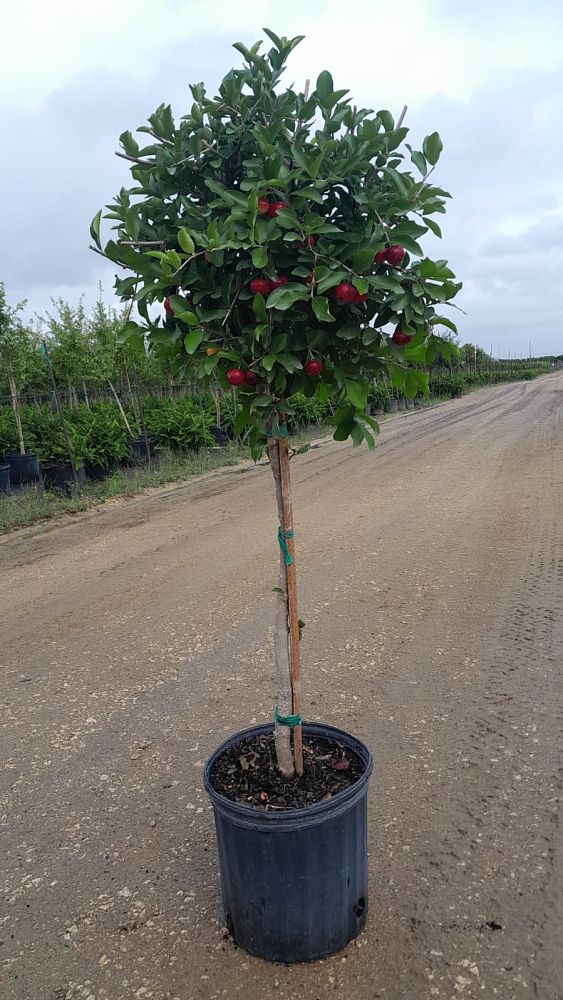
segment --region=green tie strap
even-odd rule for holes
[[[301,725],[302,719],[301,715],[295,714],[284,716],[279,714],[277,703],[274,710],[274,722],[286,727],[294,728]]]
[[[280,525],[278,531],[278,541],[283,554],[285,558],[285,562],[288,567],[293,563],[293,559],[286,545],[286,539],[293,538],[294,534],[293,530],[288,531],[284,531]]]

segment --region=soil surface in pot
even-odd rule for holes
[[[273,734],[267,733],[242,740],[221,755],[215,763],[210,774],[211,783],[219,794],[232,801],[271,810],[292,809],[304,807],[332,797],[356,782],[364,772],[364,766],[359,757],[342,743],[322,738],[303,736],[304,774],[300,777],[287,778],[278,771],[275,762],[275,751]]]

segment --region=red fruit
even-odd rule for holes
[[[248,370],[245,374],[245,382],[250,386],[256,386],[258,382],[258,375],[254,372]]]
[[[266,197],[262,197],[258,199],[257,207],[260,214],[269,214],[271,205],[270,201]]]
[[[338,304],[346,304],[351,303],[355,300],[356,290],[353,285],[346,282],[340,282],[335,288],[335,294]]]
[[[277,215],[280,210],[284,209],[289,207],[289,205],[283,201],[276,201],[271,203],[269,207],[269,215],[272,219]]]
[[[412,335],[409,335],[404,332],[398,327],[397,327],[394,332],[391,339],[396,344],[402,346],[407,345],[412,339]]]
[[[388,263],[393,266],[398,266],[402,261],[405,255],[405,249],[399,245],[392,245],[385,251],[385,258]]]
[[[261,294],[265,297],[268,297],[271,287],[271,282],[266,278],[255,278],[250,281],[249,285],[250,291],[254,294]]]
[[[387,253],[387,248],[376,253],[374,259],[374,264],[380,265],[386,263],[387,259],[386,255]]]
[[[314,274],[309,274],[305,279],[305,283],[308,285],[316,285],[315,278]]]
[[[316,245],[316,237],[313,235],[308,235],[306,243],[309,248],[310,248]]]
[[[356,288],[355,293],[356,293],[352,303],[357,304],[361,304],[366,301],[368,297],[368,293],[360,294]]]
[[[313,376],[319,375],[323,369],[323,362],[319,359],[311,359],[305,363],[303,371],[306,375]]]
[[[174,312],[172,306],[170,305],[169,298],[165,297],[163,301],[163,304],[165,312],[170,316],[174,316]]]
[[[235,386],[239,386],[245,383],[246,379],[245,372],[238,368],[232,368],[227,371],[226,376],[227,380],[230,384]]]
[[[271,280],[270,284],[271,290],[281,286],[287,283],[289,279],[286,276],[282,275],[272,280]]]

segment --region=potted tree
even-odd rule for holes
[[[18,385],[24,381],[29,369],[33,364],[33,349],[30,336],[19,319],[19,314],[26,303],[19,303],[15,308],[8,306],[5,295],[4,284],[0,282],[0,355],[9,392],[16,430],[18,450],[5,453],[3,457],[3,480],[16,485],[41,482],[41,475],[37,453],[26,450],[21,418]],[[9,472],[8,476],[5,470],[7,465]]]
[[[300,689],[300,622],[297,603],[296,560],[287,427],[296,393],[333,403],[334,439],[373,448],[378,425],[365,411],[373,379],[385,374],[397,392],[410,398],[429,389],[426,374],[408,365],[454,354],[457,349],[434,334],[435,323],[454,325],[436,315],[436,304],[452,300],[460,286],[445,262],[426,258],[418,240],[428,232],[441,233],[431,216],[443,210],[448,193],[428,182],[443,146],[437,133],[425,137],[421,151],[403,147],[408,131],[386,111],[359,110],[324,70],[311,93],[279,87],[287,59],[301,38],[283,39],[267,29],[272,48],[263,56],[260,45],[235,44],[245,63],[226,74],[215,97],[208,97],[203,83],[192,85],[192,108],[176,123],[169,106],[161,105],[138,132],[149,139],[141,147],[129,131],[121,134],[122,153],[131,166],[134,186],[121,190],[105,217],[115,222],[116,239],[101,243],[101,210],[91,223],[92,248],[130,272],[116,279],[117,294],[137,308],[138,317],[126,324],[122,337],[163,357],[178,378],[211,380],[237,388],[236,434],[246,431],[254,459],[267,452],[274,480],[279,522],[273,533],[280,548],[274,631],[277,694],[271,723],[237,733],[216,750],[206,765],[204,779],[215,813],[226,918],[237,942],[261,957],[287,962],[312,959],[337,950],[360,931],[367,914],[366,796],[372,758],[366,746],[347,732],[303,722]]]

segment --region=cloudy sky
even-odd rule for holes
[[[229,48],[234,40],[255,41],[263,24],[282,34],[308,36],[292,57],[287,83],[314,80],[321,68],[331,69],[337,87],[349,87],[359,105],[399,112],[405,103],[414,147],[430,132],[438,129],[446,146],[435,176],[455,196],[444,222],[444,240],[428,240],[427,253],[447,257],[466,286],[457,300],[468,315],[457,314],[461,337],[501,356],[535,354],[562,352],[563,270],[563,0],[357,0],[345,4],[338,0],[275,0],[80,0],[19,0],[0,14],[0,123],[4,151],[0,161],[0,274],[11,302],[27,297],[31,311],[45,311],[52,295],[93,303],[100,278],[110,299],[114,269],[88,250],[88,226],[93,215],[128,179],[126,164],[114,156],[119,132],[139,126],[161,101],[169,102],[178,116],[192,103],[187,84],[204,79],[210,91],[240,55]]]

